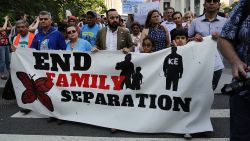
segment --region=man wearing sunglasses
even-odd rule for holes
[[[222,29],[222,28],[226,21],[226,18],[224,18],[218,15],[218,13],[221,3],[220,5],[220,0],[205,0],[205,3],[203,4],[205,9],[205,11],[204,15],[193,20],[191,25],[189,29],[188,30],[188,36],[198,42],[201,42],[203,39],[203,37],[209,36],[211,35],[213,40],[217,41],[218,38]],[[219,53],[217,49],[216,53],[215,60],[214,72],[212,84],[213,86],[213,90],[215,90],[217,86],[222,73],[222,70],[224,67],[220,53]]]
[[[39,14],[39,23],[40,29],[39,27],[38,32],[35,36],[33,40],[30,48],[34,48],[38,50],[65,50],[66,48],[65,38],[64,38],[62,34],[53,27],[51,26],[52,22],[51,14],[49,12],[45,11],[41,11]]]
[[[119,16],[117,11],[115,10],[117,9],[111,9],[106,12],[106,16],[108,21],[108,26],[99,30],[97,34],[97,36],[95,44],[91,51],[94,51],[95,52],[99,50],[120,50],[124,53],[127,53],[133,50],[133,44],[132,39],[128,30],[119,26]]]

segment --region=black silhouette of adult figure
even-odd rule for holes
[[[132,79],[132,85],[134,90],[140,90],[141,87],[140,86],[142,83],[143,76],[140,71],[141,71],[141,67],[136,67],[136,71],[133,75],[132,77],[133,81]]]
[[[121,70],[120,76],[125,76],[125,78],[122,82],[120,86],[121,89],[123,89],[124,84],[126,85],[126,89],[128,88],[133,89],[131,82],[131,78],[134,73],[134,65],[131,61],[131,54],[127,54],[125,57],[125,60],[121,62],[117,63],[115,69],[117,70]]]
[[[164,61],[163,68],[164,75],[166,78],[166,90],[170,90],[171,86],[172,83],[173,85],[173,91],[177,91],[178,87],[178,82],[180,77],[181,79],[183,72],[183,67],[182,56],[176,53],[177,51],[177,47],[172,47],[171,50],[171,54],[167,55]]]

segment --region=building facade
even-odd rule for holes
[[[188,11],[192,11],[193,12],[197,15],[199,15],[203,13],[203,9],[204,9],[203,5],[205,1],[206,0],[161,0],[160,2],[161,12],[165,10],[168,6],[174,7],[176,11],[180,11],[180,12],[184,13]],[[223,3],[227,5],[233,4],[234,0],[221,0],[221,3]]]
[[[182,12],[183,13],[187,11],[191,11],[195,13],[197,15],[199,15],[203,13],[203,5],[205,0],[145,0],[145,2],[150,2],[159,1],[160,3],[160,11],[162,14],[164,10],[169,6],[173,7],[178,11]],[[117,9],[117,10],[119,14],[123,14],[122,11],[122,0],[104,0],[105,4],[106,5],[108,9],[113,8]],[[232,3],[236,0],[221,0],[221,2],[225,3],[227,5],[233,4]]]

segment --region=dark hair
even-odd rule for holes
[[[176,14],[180,14],[182,18],[182,13],[179,11],[177,11],[172,14],[172,19],[174,19],[174,17]]]
[[[108,9],[110,10],[106,11],[106,17],[108,17],[108,13],[110,12],[117,11],[116,9]]]
[[[225,17],[225,13],[222,12],[219,12],[216,14],[222,17]]]
[[[15,13],[15,20],[17,21],[22,19],[25,15],[26,14],[22,11],[19,11]]]
[[[138,26],[141,30],[141,26],[139,22],[133,22],[131,25],[131,30],[134,26]]]
[[[172,11],[175,12],[175,9],[174,8],[169,6],[170,7],[167,7],[165,11],[164,12],[164,13],[168,11],[170,9],[174,10]]]
[[[216,0],[219,2],[220,4],[220,0]],[[208,0],[205,0],[206,3]]]
[[[160,15],[160,12],[158,10],[154,9],[154,10],[149,11],[145,22],[145,28],[147,28],[151,27],[151,25],[150,20],[153,13],[156,12]]]
[[[84,12],[81,16],[82,18],[86,18],[86,14]]]
[[[175,28],[177,29],[173,31],[173,41],[176,37],[177,36],[186,36],[184,37],[188,38],[188,33],[186,29],[182,28]]]
[[[58,25],[58,31],[61,32],[66,32],[67,27],[67,23],[61,22],[59,22]]]

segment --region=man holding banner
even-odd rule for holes
[[[39,13],[40,29],[39,27],[38,32],[35,36],[32,43],[30,48],[34,48],[38,50],[65,50],[66,48],[66,43],[64,38],[62,34],[53,27],[51,26],[52,22],[52,18],[50,13],[46,11],[42,11]]]
[[[120,50],[125,53],[127,53],[133,51],[133,44],[132,39],[128,30],[121,27],[119,27],[119,17],[118,13],[116,9],[110,9],[106,12],[106,16],[108,21],[108,26],[99,30],[97,34],[96,41],[94,46],[92,49],[92,51],[97,52],[95,51],[102,50],[110,50],[114,51],[116,50]]]

